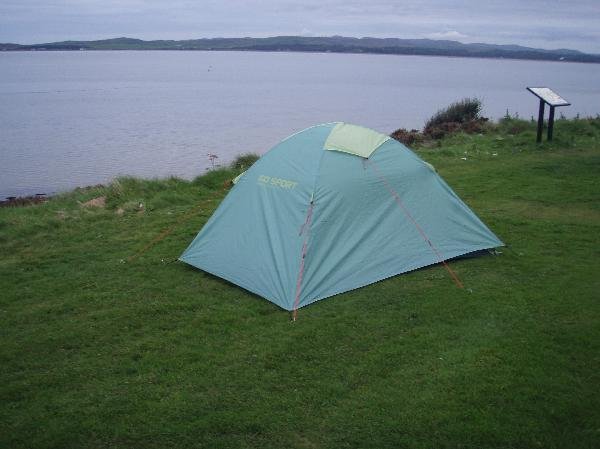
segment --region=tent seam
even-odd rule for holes
[[[293,321],[296,320],[299,303],[302,290],[303,273],[305,266],[305,259],[308,253],[308,249],[311,233],[315,202],[315,195],[318,183],[322,162],[326,152],[322,151],[319,160],[316,171],[310,198],[309,207],[307,211],[307,216],[304,224],[301,229],[301,233],[306,231],[306,236],[303,243],[300,258],[300,265],[298,270],[296,290],[295,295],[293,309]]]

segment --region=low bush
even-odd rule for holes
[[[412,145],[416,143],[420,143],[424,141],[424,136],[418,130],[414,129],[410,130],[410,131],[404,128],[399,128],[390,135],[393,138],[408,146]]]
[[[422,133],[432,139],[440,139],[448,135],[456,132],[477,133],[484,132],[486,123],[488,119],[480,116],[482,105],[481,101],[476,98],[466,98],[452,104],[433,115],[426,123]]]
[[[482,104],[480,100],[476,98],[465,98],[465,99],[455,102],[434,114],[425,124],[425,130],[432,128],[438,125],[449,123],[465,123],[479,119],[482,106]]]
[[[237,156],[230,165],[231,168],[235,170],[244,171],[254,164],[260,157],[260,156],[254,153],[246,153]]]
[[[536,123],[530,121],[512,117],[506,116],[500,119],[495,127],[498,132],[505,134],[512,135],[516,135],[531,130],[535,130],[536,126]]]
[[[239,174],[232,169],[221,168],[217,169],[211,170],[202,175],[197,177],[193,180],[193,184],[209,189],[213,190],[225,187],[227,187],[233,178]]]

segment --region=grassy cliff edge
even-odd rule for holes
[[[600,437],[600,274],[597,263],[600,245],[600,119],[557,120],[554,142],[535,145],[535,123],[508,118],[475,134],[455,133],[434,141],[417,142],[415,151],[432,165],[467,204],[507,245],[500,254],[450,262],[467,287],[458,290],[441,267],[435,266],[396,277],[317,303],[300,311],[298,322],[291,324],[286,313],[274,305],[224,281],[175,261],[227,193],[228,183],[242,167],[214,170],[192,181],[120,178],[109,185],[75,190],[38,205],[0,210],[0,447],[23,448],[307,447],[532,448],[593,448]],[[97,197],[105,197],[104,207],[82,205]]]

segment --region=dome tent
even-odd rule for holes
[[[265,154],[241,176],[223,201],[180,258],[184,262],[236,284],[288,310],[295,310],[319,300],[400,274],[472,252],[504,245],[461,200],[428,164],[399,142],[373,130],[344,123],[327,123],[308,128],[285,139]]]

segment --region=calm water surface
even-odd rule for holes
[[[57,192],[75,187],[106,182],[118,175],[161,177],[172,175],[188,178],[204,173],[210,164],[206,153],[216,153],[223,164],[243,152],[263,153],[283,138],[306,127],[323,122],[344,121],[364,125],[388,134],[398,127],[421,128],[425,120],[440,108],[464,96],[476,96],[484,101],[484,115],[499,119],[507,110],[527,118],[537,113],[537,100],[524,89],[529,85],[546,85],[555,89],[574,105],[559,110],[568,116],[600,114],[600,65],[525,61],[406,56],[284,53],[222,52],[161,52],[112,51],[108,52],[0,52],[0,197]]]

